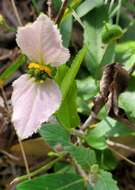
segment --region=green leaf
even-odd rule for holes
[[[83,17],[84,16],[89,12],[96,7],[101,6],[103,4],[103,0],[95,0],[89,1],[91,0],[86,0],[81,4],[80,5],[76,10],[79,17]]]
[[[133,66],[135,62],[135,54],[132,55],[126,59],[128,60],[124,62],[123,65],[124,65],[126,70],[129,70],[132,66],[133,68]],[[129,80],[129,82],[130,82],[130,81]]]
[[[106,139],[107,137],[118,136],[124,136],[134,134],[134,131],[125,126],[119,122],[111,118],[108,117],[106,118],[100,122],[94,125],[94,128],[91,128],[88,132],[88,133],[85,138],[86,142],[91,146],[96,149],[102,150],[106,148],[107,148]]]
[[[110,42],[112,43],[109,43],[106,49],[100,64],[100,66],[102,66],[113,63],[115,55],[115,42]]]
[[[106,140],[104,136],[99,137],[99,138],[92,136],[87,136],[86,138],[86,142],[92,147],[98,150],[103,150],[107,148],[107,145]]]
[[[120,106],[126,111],[129,116],[130,117],[135,119],[135,91],[131,92],[125,92],[120,95],[119,100]]]
[[[60,161],[62,162],[57,162],[54,166],[54,171],[58,173],[69,173],[76,174],[75,168],[73,166],[68,163],[63,161],[64,162]]]
[[[112,128],[110,131],[108,131],[106,135],[108,136],[106,137],[113,137],[124,136],[131,135],[135,135],[135,131],[132,129],[126,126],[121,123],[114,120],[114,122],[109,124],[113,127]]]
[[[128,51],[131,51],[134,55],[135,51],[135,41],[128,41],[123,43],[117,44],[116,49],[116,53],[124,53]]]
[[[101,122],[100,122],[95,125],[95,128],[89,130],[88,134],[89,138],[92,137],[96,137],[98,140],[98,138],[103,136],[108,137],[115,136],[113,137],[121,136],[125,136],[133,133],[134,131],[131,129],[130,129],[121,123],[109,117],[104,118]]]
[[[60,24],[60,30],[62,35],[63,43],[64,46],[67,47],[69,46],[69,43],[71,38],[72,28],[73,20],[72,15],[69,15],[65,17],[64,18]]]
[[[134,34],[135,28],[135,24],[134,24],[129,27],[128,28],[128,29],[124,34],[121,40],[124,41],[132,41],[130,40],[134,41],[135,39],[135,32]],[[127,26],[131,20],[128,19],[127,22]]]
[[[87,188],[87,190],[93,190],[93,188],[90,183]]]
[[[66,16],[67,16],[71,14],[72,14],[72,13],[80,4],[82,0],[78,0],[72,1],[74,0],[69,0],[68,2],[68,6],[64,14],[63,20]]]
[[[78,112],[88,115],[90,111],[92,104],[93,97],[97,95],[98,89],[98,87],[96,81],[91,77],[87,77],[87,78],[79,80],[77,80],[77,87],[78,91],[77,104],[78,105],[77,108]]]
[[[67,72],[62,82],[61,87],[62,94],[63,100],[64,100],[68,93],[68,92],[70,89],[77,74],[79,70],[81,64],[83,60],[87,50],[87,48],[85,47],[81,49],[76,56],[72,63],[70,68]]]
[[[33,0],[31,1],[32,3],[33,7],[38,15],[39,14],[40,14],[41,9],[38,4],[37,0]]]
[[[114,120],[110,118],[105,118],[105,119],[98,123],[93,126],[93,128],[91,128],[88,132],[89,139],[91,137],[95,137],[99,138],[100,137],[105,136],[106,133],[111,130],[112,126],[111,124],[113,124]]]
[[[61,84],[69,68],[66,64],[63,64],[59,66],[56,73],[55,80],[59,85],[60,87],[61,85]]]
[[[122,28],[118,25],[115,24],[113,25],[109,23],[105,23],[105,25],[102,32],[102,41],[106,44],[107,43],[111,43],[109,42],[115,41],[121,38],[123,34],[123,32]]]
[[[98,178],[96,182],[95,187],[94,186],[93,190],[119,190],[119,189],[116,182],[112,177],[112,174],[103,170],[100,170],[100,173],[98,174]]]
[[[135,82],[135,72],[133,72],[132,76],[131,76],[129,81],[128,84],[128,90],[131,92],[135,92],[135,84],[134,86]],[[135,62],[134,61],[134,63],[135,63]]]
[[[115,51],[116,53],[116,61],[121,62],[123,63],[126,68],[127,69],[128,69],[134,64],[135,60],[135,42],[131,41],[129,41],[127,42],[121,43],[116,45]]]
[[[98,90],[97,84],[95,80],[91,77],[90,76],[84,79],[78,80],[77,80],[78,96],[82,97],[84,100],[87,100],[91,98],[97,94]]]
[[[61,0],[57,0],[56,2],[56,0],[52,0],[53,11],[54,10],[56,12],[58,12],[61,6],[62,2]]]
[[[94,77],[99,78],[101,77],[97,75],[99,74],[100,67],[99,65],[105,52],[104,45],[102,42],[102,35],[103,21],[107,21],[108,19],[108,15],[106,7],[102,6],[94,9],[86,15],[83,19],[85,27],[84,32],[84,44],[87,44],[88,48],[88,51],[85,60],[86,65],[88,69],[92,74]]]
[[[31,180],[28,180],[22,183],[17,185],[17,190],[73,190],[77,189],[78,190],[84,190],[84,183],[82,178],[76,175],[72,174],[49,174],[51,175],[42,176],[35,178]]]
[[[114,170],[116,167],[118,163],[118,159],[117,161],[116,158],[112,152],[113,151],[108,150],[110,149],[106,149],[102,151],[97,151],[96,153],[98,154],[96,154],[99,166],[100,166],[100,168],[107,170]]]
[[[78,126],[80,121],[79,117],[77,113],[77,105],[76,101],[77,95],[77,91],[75,82],[74,81],[67,95],[64,100],[63,100],[61,105],[57,113],[56,112],[56,116],[60,123],[66,128],[70,128]],[[60,86],[61,86],[63,79],[67,73],[69,69],[66,65],[61,65],[58,69],[55,80],[59,85]]]
[[[12,63],[0,76],[0,83],[4,84],[2,83],[4,83],[17,71],[19,67],[25,63],[26,63],[26,57],[23,55],[21,55],[15,60],[16,61]]]
[[[77,162],[78,164],[82,166],[82,168],[87,169],[85,170],[90,171],[91,164],[92,165],[96,163],[96,156],[94,150],[89,149],[91,148],[79,147],[74,146],[70,146],[67,148],[66,149]]]
[[[91,109],[93,105],[92,102],[88,101],[90,100],[84,101],[81,97],[77,97],[77,109],[78,113],[80,113],[84,115],[88,116],[90,112],[90,108]]]
[[[58,146],[59,144],[63,146],[62,147],[69,145],[70,141],[70,136],[68,131],[64,128],[58,124],[43,124],[40,130],[39,131],[40,134],[47,143],[53,148],[55,148],[57,144]]]
[[[56,114],[56,116],[59,122],[66,128],[74,128],[78,126],[80,122],[80,119],[77,112],[77,104],[76,100],[77,96],[77,92],[76,83],[74,82],[70,88],[70,89],[67,95],[63,101],[59,109]]]

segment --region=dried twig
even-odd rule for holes
[[[111,147],[109,147],[109,149],[120,157],[127,162],[132,165],[135,166],[135,162],[132,161],[127,158],[117,151]]]
[[[112,147],[116,147],[124,149],[131,152],[135,153],[135,148],[130,147],[126,145],[119,143],[109,140],[107,140],[107,144]]]
[[[2,153],[12,160],[17,161],[19,161],[19,158],[4,150],[0,150],[1,154]]]
[[[129,120],[124,110],[120,109],[119,110],[119,114],[117,115],[113,115],[115,116],[111,117],[118,121],[122,123],[127,126],[133,130],[135,130],[135,124],[131,121]]]
[[[22,26],[23,25],[18,12],[16,5],[14,0],[11,0],[11,2],[13,9],[15,15],[17,19],[19,25]]]
[[[8,51],[8,53],[1,56],[0,57],[0,61],[2,61],[10,58],[12,54],[11,50],[9,53]],[[0,70],[0,74],[2,69],[3,71],[5,67],[6,69],[7,67],[7,65],[4,65],[1,70],[1,67]]]
[[[93,123],[97,123],[98,120],[97,117],[98,112],[100,111],[104,104],[104,100],[102,96],[99,96],[95,98],[93,102],[94,104],[94,106],[93,106],[91,114],[81,127],[82,130],[85,130],[91,126],[89,125],[95,124]]]
[[[62,5],[55,20],[55,23],[59,24],[63,16],[67,6],[68,2],[68,0],[65,0]]]

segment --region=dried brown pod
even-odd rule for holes
[[[124,124],[133,129],[135,129],[135,125],[129,120],[125,110],[124,110],[118,106],[118,98],[120,94],[126,90],[128,86],[128,82],[130,78],[130,72],[129,72],[123,68],[121,64],[117,63],[113,63],[113,64],[106,65],[104,68],[102,77],[100,83],[100,94],[96,97],[94,98],[92,110],[91,114],[82,127],[83,131],[84,130],[92,124],[96,123],[98,120],[97,115],[98,113],[105,104],[107,105],[108,115],[109,116]]]
[[[110,84],[109,88],[109,92],[107,104],[108,108],[108,113],[110,116],[117,115],[118,115],[120,111],[118,107],[118,98],[119,94],[125,91],[128,86],[128,82],[130,77],[129,78],[129,74],[128,71],[125,70],[122,66],[122,65],[115,63],[117,64],[113,64],[113,79],[111,83]]]

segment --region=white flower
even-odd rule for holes
[[[39,72],[44,72],[48,74],[48,77],[44,80],[35,81],[35,78],[30,78],[30,74],[25,74],[23,75],[13,83],[13,93],[11,98],[13,109],[12,121],[18,135],[20,139],[24,139],[30,136],[40,128],[42,123],[48,121],[51,115],[56,112],[60,105],[61,101],[61,94],[58,86],[54,80],[50,79],[51,72],[51,67],[53,67],[57,67],[61,64],[63,64],[69,59],[70,55],[68,49],[64,48],[62,44],[61,36],[56,26],[51,19],[42,13],[33,24],[29,24],[23,27],[19,27],[17,34],[17,43],[22,51],[29,59],[33,63],[30,63],[28,68],[32,68]],[[50,65],[50,67],[47,66]]]

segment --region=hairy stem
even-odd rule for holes
[[[23,145],[21,140],[18,138],[19,143],[22,154],[22,155],[24,162],[27,174],[27,178],[30,179],[31,178],[30,173],[30,172],[27,159]]]
[[[50,168],[57,162],[61,160],[65,155],[66,154],[61,154],[60,156],[47,164],[38,169],[34,171],[29,173],[29,175],[28,174],[15,178],[11,183],[11,184],[19,182],[25,180],[30,176],[31,177],[32,177],[44,171],[44,172],[48,170]]]

